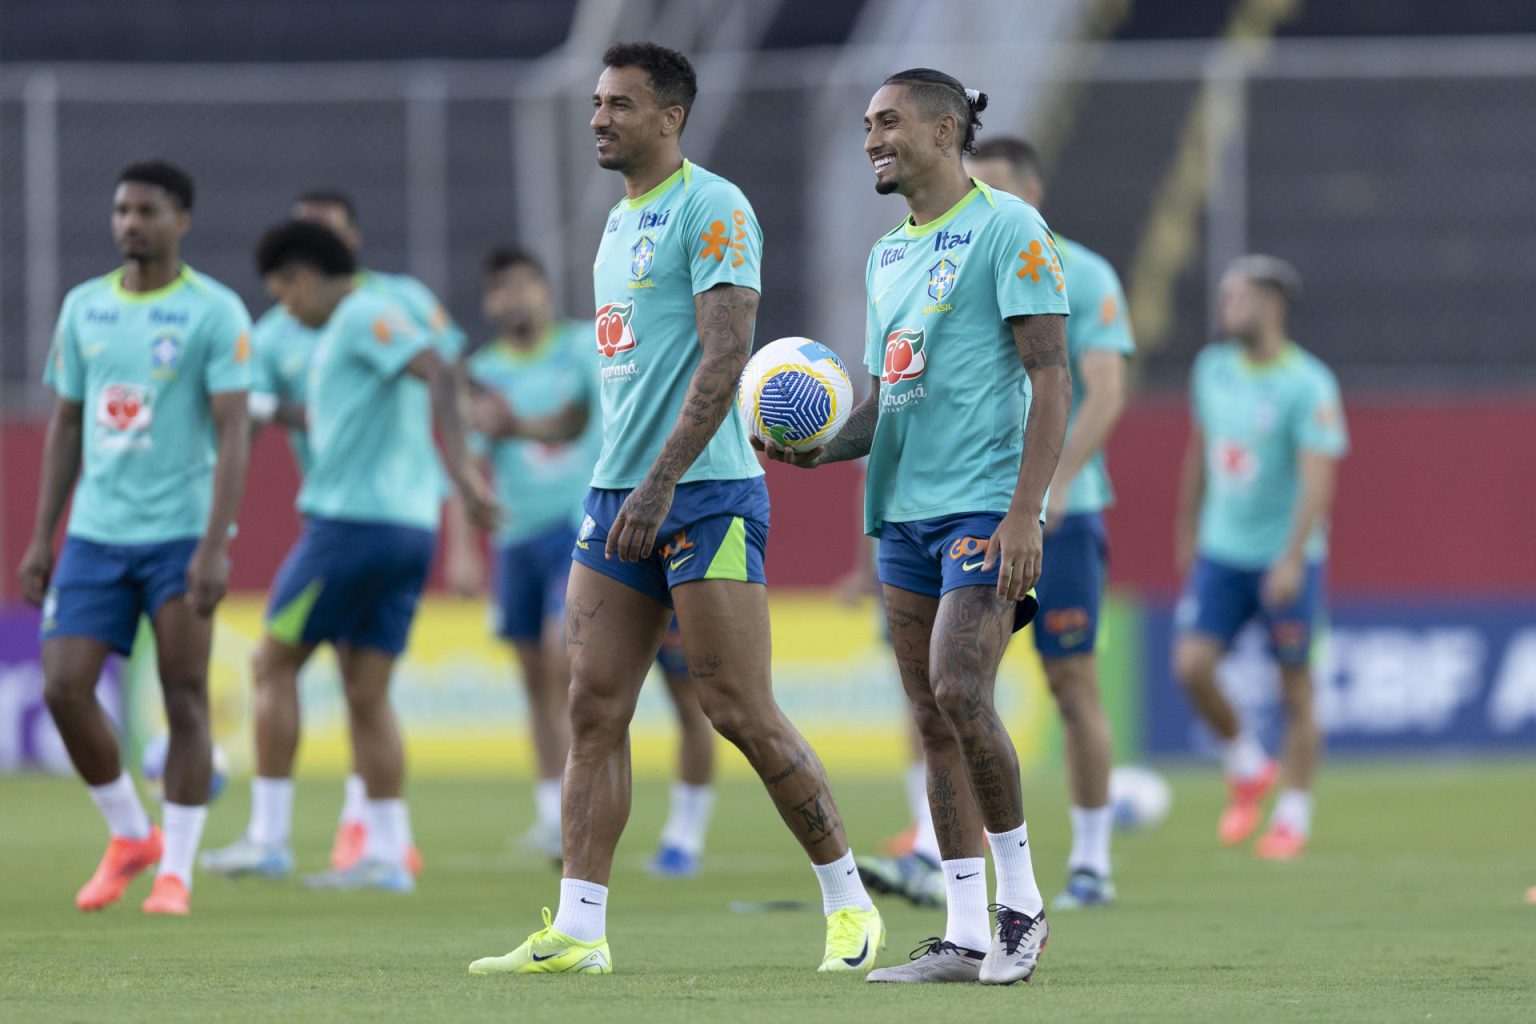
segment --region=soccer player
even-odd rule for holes
[[[987,98],[938,70],[913,69],[890,76],[875,94],[863,121],[878,194],[902,194],[910,214],[872,248],[867,271],[866,361],[875,378],[871,393],[828,446],[803,454],[768,446],[769,457],[806,467],[868,455],[865,531],[879,538],[878,566],[895,653],[923,742],[931,807],[942,858],[949,919],[943,937],[918,948],[911,963],[872,972],[869,981],[1010,983],[1031,978],[1048,937],[1043,901],[1034,878],[1014,747],[994,705],[996,671],[1010,637],[1035,614],[1033,587],[1040,574],[1045,494],[1058,465],[1069,414],[1071,387],[1065,331],[1067,292],[1055,239],[1033,206],[968,177],[961,158],[970,151]],[[998,876],[995,901],[985,900],[984,826]]]
[[[821,971],[868,970],[884,938],[883,922],[862,888],[820,760],[779,709],[771,690],[768,610],[762,569],[769,508],[762,472],[732,405],[749,354],[759,298],[761,234],[751,207],[735,185],[683,159],[678,141],[697,91],[695,72],[683,54],[646,42],[610,46],[592,101],[598,165],[623,174],[626,196],[611,211],[594,264],[604,441],[574,553],[566,613],[573,674],[570,706],[572,741],[563,790],[564,875],[556,917],[509,954],[474,961],[470,973],[611,972],[613,963],[604,932],[613,854],[630,809],[631,774],[627,731],[641,685],[675,611],[700,703],[715,728],[742,751],[811,861],[822,890],[828,929]]]
[[[570,674],[565,642],[564,605],[581,507],[603,440],[598,416],[593,415],[599,384],[591,321],[557,320],[545,271],[533,253],[501,245],[488,253],[482,269],[482,310],[498,337],[469,357],[467,369],[475,391],[470,424],[486,439],[497,494],[508,516],[496,533],[496,633],[511,644],[521,665],[529,702],[529,724],[536,760],[535,821],[522,842],[527,849],[559,859],[561,780],[569,747],[567,704]],[[659,658],[681,725],[680,778],[673,786],[671,813],[652,869],[665,876],[686,876],[696,872],[712,801],[713,732],[698,703],[674,629]],[[456,591],[478,593],[482,573],[472,536],[454,502],[450,518],[448,576]]]
[[[112,207],[112,233],[124,265],[69,291],[60,314],[47,376],[58,396],[47,434],[34,532],[18,572],[23,598],[43,608],[41,654],[46,702],[72,761],[106,820],[112,837],[99,867],[75,898],[81,910],[99,910],[118,900],[134,876],[159,861],[158,875],[142,909],[149,914],[189,914],[193,861],[203,828],[212,768],[207,683],[214,611],[226,592],[229,540],[243,489],[248,456],[249,315],[235,293],[182,263],[179,246],[190,225],[195,186],[186,172],[169,162],[154,160],[132,164],[119,175]],[[164,831],[152,825],[121,762],[119,744],[94,692],[107,654],[130,655],[141,613],[152,622],[170,740],[164,775]],[[72,486],[75,491],[63,549],[55,566],[52,539]]]
[[[253,332],[251,419],[257,424],[272,422],[285,428],[301,476],[310,470],[307,399],[310,365],[320,331],[299,321],[277,303],[259,319]],[[288,848],[293,782],[288,778],[266,778],[259,772],[252,780],[251,817],[244,837],[232,845],[203,854],[202,867],[228,874],[285,875],[292,864],[282,856],[268,858],[264,852]],[[425,285],[410,276],[360,269],[353,279],[358,289],[385,297],[403,312],[416,329],[427,335],[445,360],[457,360],[463,349],[464,335]],[[292,203],[291,216],[328,226],[357,258],[362,242],[355,205],[345,193],[327,187],[305,191]],[[363,779],[356,769],[346,778],[344,801],[330,860],[333,867],[341,870],[358,863],[366,844],[365,814],[367,798]],[[274,763],[282,764],[285,730],[298,721],[297,694],[262,692],[262,675],[253,672],[257,689],[255,708],[255,742],[258,750],[276,748],[269,754]],[[357,728],[348,718],[355,762],[370,757],[355,748],[376,732]],[[421,871],[421,860],[406,820],[407,863],[414,875]],[[379,713],[393,715],[388,706]]]
[[[360,770],[367,787],[367,840],[358,863],[307,879],[313,887],[370,888],[406,893],[415,887],[406,863],[408,836],[403,799],[403,754],[387,691],[395,660],[403,650],[434,550],[441,498],[432,427],[442,438],[446,467],[472,519],[494,525],[495,501],[470,464],[459,419],[457,377],[427,335],[389,298],[356,285],[353,253],[332,230],[317,223],[295,219],[270,230],[259,243],[256,262],[270,294],[304,325],[320,331],[313,354],[307,409],[311,465],[297,501],[305,526],[273,584],[263,638],[254,659],[257,699],[268,704],[258,717],[257,772],[277,807],[261,809],[285,835],[291,815],[291,774],[298,741],[297,675],[318,644],[329,641],[337,650]],[[249,837],[251,872],[281,875],[292,867],[288,842],[265,844]]]
[[[1287,319],[1301,291],[1300,277],[1290,265],[1272,256],[1251,255],[1235,260],[1223,277],[1218,297],[1218,325],[1227,339],[1204,348],[1192,370],[1192,430],[1184,461],[1176,535],[1177,562],[1188,577],[1176,614],[1175,673],[1187,689],[1195,709],[1220,741],[1230,799],[1217,828],[1221,843],[1243,843],[1258,827],[1263,799],[1279,777],[1283,786],[1267,831],[1254,848],[1261,859],[1288,860],[1301,854],[1310,834],[1313,805],[1311,787],[1323,743],[1314,708],[1310,654],[1313,624],[1323,602],[1327,515],[1334,495],[1337,462],[1347,452],[1347,434],[1336,380],[1327,367],[1288,338]],[[1288,724],[1281,772],[1253,733],[1242,725],[1216,681],[1216,667],[1243,626],[1254,619],[1262,623],[1279,669]]]
[[[1066,443],[1051,484],[1044,533],[1043,566],[1037,589],[1039,608],[1033,636],[1049,686],[1063,718],[1073,834],[1066,888],[1052,901],[1055,909],[1109,905],[1114,899],[1110,857],[1112,821],[1108,790],[1112,759],[1110,724],[1100,700],[1095,648],[1107,560],[1107,539],[1102,512],[1114,499],[1101,452],[1123,407],[1127,359],[1134,351],[1123,292],[1112,266],[1096,253],[1056,235],[1062,270],[1076,315],[1067,320],[1067,344],[1074,396]],[[995,137],[979,143],[966,168],[977,181],[1018,196],[1038,210],[1046,193],[1039,159],[1032,145],[1015,137]],[[868,882],[878,876],[890,888],[920,904],[927,902],[937,864],[920,849],[899,859],[860,863]]]

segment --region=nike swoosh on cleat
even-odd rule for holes
[[[869,951],[869,940],[867,934],[863,949],[859,955],[855,957],[845,957],[841,959],[850,967],[855,967],[862,963],[867,956]]]
[[[972,872],[974,873],[960,875],[956,874],[956,880],[964,880],[976,877],[981,872]]]
[[[602,906],[601,902],[596,902],[588,900],[584,897],[581,897],[580,900],[581,903],[594,906]]]
[[[543,962],[553,958],[559,955],[558,953],[545,956],[539,956],[538,954],[529,952],[533,962]]]

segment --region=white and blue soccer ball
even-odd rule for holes
[[[1171,788],[1162,775],[1150,768],[1140,765],[1121,765],[1112,769],[1109,786],[1109,796],[1114,826],[1122,831],[1137,831],[1153,828],[1164,820],[1171,809],[1172,797]]]
[[[162,732],[151,738],[144,746],[141,759],[142,776],[156,796],[163,799],[163,779],[169,744],[169,735]],[[210,803],[219,796],[227,784],[230,771],[229,759],[222,747],[215,741],[212,750],[212,770],[208,798]]]
[[[738,393],[737,405],[750,435],[796,451],[808,451],[826,444],[843,428],[853,407],[853,384],[842,361],[828,346],[804,337],[786,337],[768,343],[752,356],[744,369]]]

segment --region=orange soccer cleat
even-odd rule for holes
[[[344,821],[338,826],[330,856],[330,864],[335,870],[344,871],[353,867],[361,860],[366,842],[366,828],[362,821]]]
[[[1257,843],[1255,849],[1255,856],[1260,860],[1288,861],[1297,858],[1304,850],[1307,840],[1305,835],[1282,824],[1273,824]]]
[[[162,830],[157,826],[152,826],[149,836],[143,839],[113,837],[96,871],[75,896],[78,909],[89,911],[102,909],[119,900],[134,877],[160,860],[163,844]]]
[[[411,875],[419,877],[423,869],[423,861],[420,852],[414,844],[407,847],[405,851],[405,866]]]
[[[1274,761],[1269,761],[1259,775],[1246,781],[1229,780],[1229,803],[1219,819],[1218,833],[1220,841],[1226,845],[1236,845],[1249,838],[1258,826],[1261,817],[1263,800],[1274,784],[1278,775],[1278,767]]]
[[[179,877],[169,874],[163,874],[156,877],[151,893],[143,902],[142,907],[143,913],[181,916],[187,916],[190,912],[190,895],[186,886]]]

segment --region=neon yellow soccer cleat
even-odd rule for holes
[[[612,962],[606,938],[585,944],[552,928],[550,910],[544,907],[542,914],[545,927],[532,935],[513,951],[502,956],[477,959],[468,966],[469,973],[475,975],[561,973],[611,974]]]
[[[868,971],[873,967],[879,950],[884,947],[886,936],[883,921],[876,909],[865,911],[843,908],[827,916],[827,936],[824,959],[819,968],[819,972],[856,971]]]

